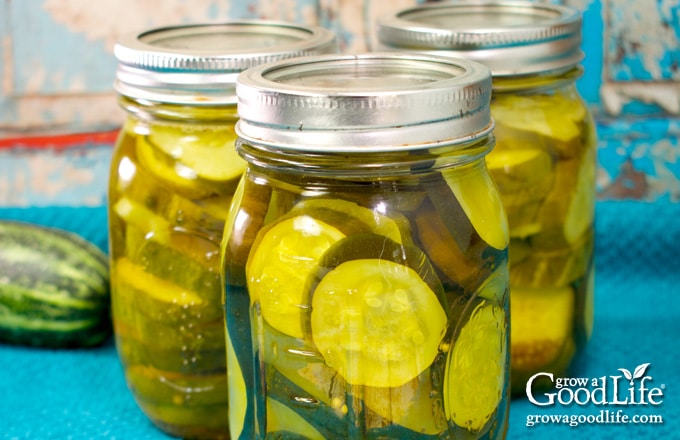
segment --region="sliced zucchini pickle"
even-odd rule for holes
[[[311,327],[313,341],[329,366],[337,371],[349,384],[381,387],[398,387],[415,378],[432,363],[436,355],[447,324],[447,316],[437,296],[430,287],[412,268],[383,259],[358,259],[341,263],[322,278],[314,290],[312,298]]]
[[[156,214],[148,208],[128,198],[120,198],[113,206],[113,211],[121,218],[125,220],[128,224],[133,226],[140,231],[146,234],[151,234],[155,237],[159,237],[162,241],[170,229],[170,222],[164,218]]]
[[[169,237],[172,247],[153,241],[146,241],[135,250],[129,250],[128,255],[129,259],[139,265],[147,272],[167,281],[199,294],[203,299],[220,305],[221,287],[221,280],[219,270],[219,248],[217,244],[197,234],[186,232],[173,231]]]
[[[537,371],[554,361],[559,355],[572,332],[574,307],[574,292],[571,286],[548,288],[526,288],[513,286],[512,290],[511,311],[512,320],[511,333],[512,349],[511,364],[513,371]]]
[[[328,223],[341,230],[347,235],[356,232],[372,232],[386,237],[400,244],[404,237],[408,237],[408,221],[404,218],[398,220],[352,202],[340,199],[309,199],[298,203],[293,209],[291,213],[296,214],[300,212],[305,213]]]
[[[481,268],[480,261],[474,259],[474,253],[466,254],[460,246],[459,242],[451,232],[444,219],[432,205],[430,201],[426,201],[419,211],[415,219],[416,233],[419,240],[432,262],[444,276],[456,284],[465,288],[471,286],[479,275]],[[465,242],[470,243],[470,236]]]
[[[499,304],[504,304],[504,298],[508,291],[509,276],[507,260],[503,260],[498,266],[484,281],[477,289],[476,294],[478,297],[486,299]]]
[[[467,255],[475,245],[481,241],[467,213],[456,198],[445,178],[441,175],[440,180],[428,186],[428,196],[423,202],[416,213],[416,224],[426,225],[429,217],[437,226],[431,226],[438,230],[437,235],[447,235],[451,237],[446,240],[455,240],[456,246],[462,252]],[[424,231],[418,231],[419,234],[428,233]],[[429,226],[423,226],[424,230]]]
[[[225,273],[226,284],[242,286],[246,285],[244,273],[249,253],[256,239],[258,231],[262,228],[265,222],[265,216],[272,198],[272,190],[270,186],[259,183],[251,179],[246,175],[241,181],[233,197],[233,207],[226,219],[224,229],[224,236],[221,242],[221,250],[223,265],[227,265]],[[238,220],[238,227],[233,227]]]
[[[273,327],[286,334],[300,338],[304,337],[302,326],[302,315],[308,309],[306,290],[307,278],[317,267],[319,261],[328,248],[345,236],[340,230],[308,215],[302,214],[274,223],[271,227],[261,230],[254,244],[246,265],[246,277],[251,304],[258,303],[264,319]]]
[[[489,154],[495,151],[522,150],[529,148],[539,149],[543,151],[550,152],[552,147],[553,140],[544,136],[544,135],[505,124],[501,121],[495,120],[496,124],[494,128],[494,135],[496,139],[496,144],[494,148]]]
[[[509,245],[508,252],[508,263],[511,267],[514,265],[518,264],[526,258],[532,253],[531,247],[528,240],[524,239],[516,238],[511,238]]]
[[[398,222],[389,217],[348,201],[336,199],[310,199],[299,203],[285,216],[277,221],[256,239],[246,265],[246,275],[252,302],[259,301],[264,319],[278,331],[301,338],[305,335],[300,320],[306,318],[307,278],[314,270],[325,251],[333,244],[348,235],[373,232],[382,239],[399,243],[408,236],[408,222],[405,218]]]
[[[207,405],[224,405],[225,414],[227,409],[226,403],[227,399],[227,381],[223,370],[212,375],[205,374],[192,376],[160,370],[150,367],[138,365],[131,365],[126,372],[126,376],[131,386],[146,400],[163,404],[170,402],[176,406],[193,407]]]
[[[498,186],[501,199],[507,216],[510,237],[525,237],[540,233],[541,225],[538,218],[543,201],[553,187],[554,175],[552,159],[546,152],[538,149],[523,148],[502,150],[497,148],[485,158],[491,174]]]
[[[536,236],[541,233],[542,227],[539,219],[539,215],[543,201],[535,201],[520,205],[510,206],[505,206],[509,228],[509,234],[511,238],[524,238]]]
[[[494,414],[501,400],[507,375],[505,366],[507,353],[507,325],[505,313],[502,308],[492,302],[482,300],[475,303],[468,318],[455,339],[448,355],[444,379],[444,407],[447,418],[456,425],[472,432],[480,432]]]
[[[164,322],[184,323],[190,326],[199,326],[222,318],[221,308],[213,306],[221,303],[222,284],[219,271],[219,258],[217,245],[211,241],[197,239],[191,234],[173,232],[165,236],[172,248],[158,242],[141,238],[136,240],[136,248],[127,251],[128,257],[118,258],[112,266],[112,280],[116,294],[114,298],[119,320],[131,316],[139,316],[140,324],[149,319]],[[128,239],[132,236],[128,229]]]
[[[433,386],[429,378],[432,369],[427,369],[416,378],[398,387],[375,387],[347,384],[344,377],[336,370],[334,365],[328,365],[315,340],[311,322],[304,326],[312,335],[312,341],[297,339],[280,333],[264,322],[261,330],[263,335],[265,364],[276,368],[289,380],[316,400],[327,407],[326,411],[342,419],[351,408],[352,403],[347,401],[348,392],[355,398],[362,399],[365,406],[376,414],[369,418],[375,422],[381,418],[383,424],[388,422],[419,432],[435,433],[442,429],[433,419],[432,412],[437,403],[431,392]],[[330,248],[320,262],[317,275],[313,277],[310,290],[314,290],[324,277],[343,263],[371,257],[413,267],[423,279],[430,284],[432,290],[440,292],[440,301],[443,297],[443,290],[431,266],[422,252],[415,248],[399,244],[383,236],[368,233],[351,236],[341,240]],[[351,284],[355,282],[354,276],[346,276],[346,281]],[[342,310],[336,310],[337,317],[342,316]],[[442,409],[441,419],[446,427]],[[355,308],[357,314],[363,313]],[[383,310],[385,314],[393,312]]]
[[[156,210],[145,206],[141,203],[126,197],[122,197],[113,204],[113,212],[126,222],[126,254],[134,254],[147,242],[153,241],[173,249],[193,258],[208,266],[214,266],[219,263],[219,250],[218,245],[223,228],[223,220],[204,215],[197,205],[185,206],[186,210],[180,208],[181,203],[177,204],[172,217],[162,215]],[[190,224],[182,220],[186,217],[199,220]],[[183,199],[175,197],[176,202]]]
[[[566,96],[562,94],[540,95],[497,94],[494,98],[491,108],[492,113],[499,126],[507,126],[528,132],[534,132],[546,137],[562,142],[567,142],[582,136],[582,125],[587,116],[587,109],[580,100],[574,100],[572,95]]]
[[[559,241],[569,244],[576,242],[585,232],[591,228],[594,220],[595,192],[595,170],[594,155],[588,152],[580,159],[566,160],[555,162],[555,182],[552,190],[543,204],[538,218],[542,231],[551,243],[548,247]]]
[[[380,259],[404,265],[413,269],[438,297],[446,310],[446,301],[442,284],[427,256],[416,246],[396,242],[384,236],[372,233],[361,233],[352,235],[341,239],[329,248],[319,263],[318,269],[310,279],[309,292],[313,291],[320,280],[329,272],[344,262],[361,259]]]
[[[533,239],[528,241],[531,245],[531,251],[524,255],[522,259],[516,259],[523,251],[518,246],[513,258],[514,262],[510,264],[510,281],[512,286],[527,287],[551,287],[564,286],[586,275],[590,267],[593,254],[593,232],[589,231],[580,240],[570,246],[547,249],[533,246]],[[513,247],[508,253],[513,256]]]
[[[478,235],[489,245],[500,250],[507,248],[509,238],[507,220],[497,188],[490,175],[490,174],[474,167],[469,167],[458,170],[450,176],[445,176],[446,181]]]
[[[596,171],[595,154],[589,151],[582,156],[581,165],[578,171],[576,185],[567,210],[567,214],[565,219],[564,232],[565,237],[568,243],[573,243],[583,236],[586,231],[592,228],[594,220],[596,190],[595,175]]]
[[[281,333],[265,322],[258,331],[262,334],[263,347],[262,354],[266,368],[274,368],[288,380],[320,402],[340,412],[345,402],[347,391],[344,380],[332,369],[326,365],[323,357],[311,341],[294,337]]]
[[[441,389],[433,384],[431,367],[417,377],[401,386],[389,388],[381,387],[357,387],[359,395],[363,400],[365,406],[383,418],[419,434],[436,435],[447,429],[447,423]]]
[[[206,303],[203,299],[195,293],[187,289],[155,276],[146,271],[140,266],[133,263],[129,260],[125,258],[119,258],[115,264],[114,269],[116,274],[116,278],[122,283],[140,292],[144,292],[149,298],[160,303],[153,309],[162,309],[169,306],[183,307],[188,306],[197,306]]]
[[[246,163],[237,153],[234,146],[235,136],[233,129],[220,127],[205,127],[199,128],[183,126],[169,126],[155,125],[147,135],[138,135],[137,152],[140,163],[159,178],[190,198],[202,198],[212,194],[232,194],[239,179],[246,167]]]
[[[248,401],[245,382],[240,364],[235,352],[231,337],[227,331],[226,338],[226,357],[228,368],[227,372],[228,378],[229,428],[232,439],[239,439],[244,430]]]
[[[271,398],[267,397],[266,400],[267,424],[266,429],[268,434],[278,439],[286,439],[325,440],[325,437],[302,417],[292,409],[280,402]]]
[[[526,148],[522,149],[493,150],[486,157],[486,163],[491,174],[499,189],[505,207],[523,205],[530,202],[542,200],[550,191],[554,179],[553,170],[553,161],[547,152],[533,148]]]
[[[153,326],[154,322],[174,323],[168,325],[187,326],[184,331],[193,332],[199,332],[203,330],[203,326],[212,326],[217,321],[222,319],[222,313],[214,307],[214,302],[207,302],[196,293],[154,276],[145,271],[139,266],[132,263],[126,259],[119,259],[114,263],[113,272],[117,274],[112,280],[116,295],[113,302],[115,316],[116,328],[123,334],[129,333],[140,339],[153,340],[154,336],[148,332],[156,330],[146,327]],[[210,339],[203,341],[207,345],[211,341],[219,345],[223,342],[216,339]]]

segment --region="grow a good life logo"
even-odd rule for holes
[[[539,406],[549,406],[557,404],[566,405],[574,404],[583,405],[589,404],[600,405],[658,405],[662,403],[665,388],[663,384],[658,387],[651,387],[652,377],[645,374],[650,365],[646,363],[638,366],[631,372],[624,368],[617,369],[624,375],[604,376],[597,378],[555,378],[552,373],[539,372],[529,379],[526,386],[527,397],[532,404]],[[549,379],[553,384],[556,391],[545,392],[540,395],[535,394],[532,388],[534,381],[542,377]]]
[[[577,377],[567,377],[555,378],[552,373],[540,372],[529,378],[526,385],[526,394],[529,402],[538,407],[576,406],[592,406],[603,408],[596,414],[581,414],[577,416],[561,415],[527,415],[527,426],[533,426],[538,423],[566,423],[572,426],[587,423],[663,423],[662,415],[655,414],[627,414],[624,408],[639,407],[657,408],[664,401],[665,383],[655,387],[653,377],[647,373],[651,363],[643,363],[631,370],[624,368],[617,369],[622,374],[589,378]],[[550,391],[534,391],[534,383],[545,383],[546,379],[553,385]]]

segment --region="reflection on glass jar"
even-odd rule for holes
[[[230,420],[232,438],[366,439],[371,438],[504,438],[507,427],[507,391],[509,387],[507,225],[500,198],[483,160],[493,144],[489,111],[490,71],[480,64],[432,57],[375,55],[310,57],[267,65],[245,71],[238,79],[239,111],[237,150],[248,163],[225,228],[223,247],[226,281],[225,303],[229,358]]]
[[[510,229],[509,261],[512,317],[511,345],[512,387],[514,392],[523,393],[528,378],[537,372],[548,372],[565,377],[575,365],[590,336],[593,318],[594,267],[593,263],[596,155],[596,135],[592,118],[576,87],[576,81],[581,75],[581,14],[573,8],[539,3],[511,1],[472,2],[463,0],[453,3],[426,5],[403,10],[382,18],[377,29],[382,47],[473,59],[491,68],[493,79],[491,114],[495,121],[496,148],[485,159],[500,192]]]
[[[247,163],[235,152],[236,95],[235,76],[247,66],[311,51],[335,52],[335,38],[327,31],[280,24],[243,21],[214,25],[196,25],[157,29],[123,39],[115,49],[120,63],[116,81],[120,104],[129,113],[113,154],[109,191],[109,221],[113,315],[117,347],[128,384],[137,403],[154,424],[171,435],[187,438],[228,438],[228,396],[220,250],[219,246],[231,200]]]

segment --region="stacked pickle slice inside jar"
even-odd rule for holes
[[[189,437],[225,437],[227,432],[227,408],[226,357],[221,299],[222,285],[220,274],[219,243],[226,214],[222,205],[228,204],[245,166],[233,149],[233,129],[143,123],[136,121],[125,124],[114,158],[119,166],[110,200],[113,307],[117,346],[129,385],[143,411],[163,430]],[[214,174],[215,158],[201,162],[201,153],[193,154],[199,148],[209,149],[228,163],[229,172]],[[192,170],[180,175],[176,169]]]
[[[488,70],[475,62],[375,54],[360,56],[306,57],[254,68],[239,76],[238,152],[249,162],[226,224],[223,248],[226,281],[225,302],[230,374],[230,421],[232,438],[351,439],[384,438],[441,439],[449,438],[502,439],[506,431],[509,349],[507,245],[509,238],[501,200],[482,159],[492,144],[489,112],[490,78]],[[375,122],[373,106],[386,104],[383,122]],[[473,108],[461,116],[458,106]]]
[[[401,10],[382,18],[377,27],[382,49],[405,50],[476,60],[488,66],[493,76],[491,114],[495,121],[496,146],[486,159],[489,170],[499,190],[508,221],[510,235],[509,258],[512,327],[511,336],[511,366],[512,388],[515,393],[524,393],[528,379],[541,371],[564,377],[574,373],[592,329],[594,280],[593,266],[596,156],[596,137],[592,118],[576,87],[576,81],[581,75],[581,13],[572,7],[529,2],[495,0],[484,2],[462,1],[427,5]]]
[[[513,340],[512,366],[517,375],[518,389],[537,371],[566,372],[589,336],[592,324],[595,181],[595,146],[592,123],[585,106],[572,92],[562,90],[549,95],[542,94],[518,98],[509,94],[497,93],[491,107],[497,116],[498,150],[486,158],[489,169],[498,184],[507,214],[511,232],[510,259],[510,280],[512,288]],[[525,118],[533,122],[527,126]]]
[[[282,23],[244,20],[213,25],[203,24],[154,29],[122,38],[115,50],[119,63],[116,86],[120,104],[129,113],[114,150],[109,187],[109,222],[113,316],[117,348],[129,388],[139,406],[156,426],[171,435],[184,438],[228,438],[228,391],[220,248],[220,244],[231,201],[247,163],[235,151],[236,95],[235,76],[247,67],[282,58],[309,53],[334,53],[337,49],[334,35],[326,30]]]

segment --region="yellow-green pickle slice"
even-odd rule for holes
[[[126,223],[126,238],[125,242],[127,255],[137,255],[151,240],[169,248],[169,252],[176,251],[180,252],[185,256],[193,259],[208,267],[216,267],[219,259],[219,235],[223,227],[223,220],[205,215],[201,215],[202,211],[197,205],[190,202],[178,197],[173,197],[171,201],[179,201],[174,210],[175,218],[171,221],[168,217],[161,215],[155,210],[127,197],[122,197],[113,204],[113,212]],[[198,220],[190,222],[182,220],[186,217]],[[172,264],[172,261],[165,261],[157,265]],[[183,211],[182,206],[187,209]]]
[[[529,240],[513,240],[509,255],[511,259],[510,270],[510,282],[513,287],[545,287],[549,288],[567,285],[578,280],[586,275],[591,264],[593,249],[593,234],[591,231],[571,246],[543,249],[530,246]]]
[[[442,216],[431,203],[427,202],[416,216],[415,221],[417,236],[432,262],[441,272],[447,278],[461,286],[468,287],[474,283],[480,275],[480,268],[481,264],[479,260],[474,259],[472,255],[467,255],[449,229]],[[469,235],[462,237],[467,239],[467,245],[470,240]]]
[[[291,213],[303,212],[328,223],[339,229],[348,228],[348,232],[359,232],[363,231],[370,232],[384,236],[398,243],[402,242],[404,236],[408,237],[408,224],[406,218],[396,219],[359,205],[357,203],[340,199],[311,199],[300,202],[296,205]],[[349,225],[356,223],[353,231]]]
[[[307,301],[306,288],[307,278],[316,268],[325,251],[334,243],[345,237],[341,231],[325,223],[307,215],[298,215],[279,222],[263,232],[262,238],[253,244],[254,250],[246,263],[246,275],[251,304],[259,303],[261,312],[265,320],[273,327],[283,333],[299,338],[303,338],[302,315],[306,310],[305,305]]]
[[[505,314],[501,307],[487,301],[480,301],[475,307],[468,320],[462,328],[448,356],[444,381],[444,402],[447,418],[457,425],[472,432],[479,432],[492,417],[502,397],[506,376],[506,323]]]
[[[512,207],[542,200],[548,193],[552,187],[553,175],[553,161],[547,152],[537,149],[526,148],[522,149],[496,150],[489,153],[486,158],[487,165],[501,193],[501,198],[505,207]]]
[[[168,307],[177,307],[181,308],[189,306],[200,306],[204,304],[204,300],[194,292],[148,273],[140,266],[133,263],[128,259],[121,258],[116,261],[115,270],[118,278],[123,283],[131,287],[140,292],[144,292],[151,300],[156,302],[155,307],[162,311]]]
[[[463,209],[478,235],[489,245],[500,250],[507,248],[509,237],[507,219],[497,188],[489,173],[474,168],[457,170],[455,176],[445,176],[448,185]]]
[[[309,339],[297,339],[280,333],[264,322],[261,330],[264,343],[264,361],[267,368],[276,370],[275,376],[280,373],[290,384],[273,384],[269,395],[290,403],[295,411],[299,411],[317,422],[327,417],[335,422],[325,421],[346,430],[344,421],[349,411],[357,411],[357,399],[361,400],[367,410],[362,417],[367,428],[388,424],[404,427],[418,433],[436,434],[447,427],[440,395],[431,380],[432,370],[427,368],[415,378],[397,387],[376,387],[347,383],[344,377],[333,366],[329,366],[315,341],[310,321],[302,327],[313,336]],[[420,250],[411,246],[405,246],[378,234],[366,233],[352,235],[341,240],[326,251],[317,271],[309,281],[309,289],[313,291],[320,281],[344,262],[380,256],[392,263],[412,267],[432,290],[438,292],[438,300],[442,301],[443,291],[431,265]],[[324,408],[302,410],[293,402],[294,396],[320,402]],[[442,409],[438,414],[433,413],[436,407]],[[349,278],[347,282],[352,283],[355,279]],[[321,416],[318,411],[323,411],[325,415]],[[348,402],[348,395],[354,400]]]
[[[553,247],[555,243],[573,244],[583,236],[592,226],[594,215],[595,193],[595,175],[594,154],[587,152],[581,158],[557,161],[555,165],[555,180],[553,188],[543,204],[539,213],[538,220],[547,242],[545,247]],[[542,245],[534,239],[534,245]]]
[[[428,368],[419,376],[399,387],[361,387],[358,395],[362,397],[366,407],[392,423],[405,427],[416,433],[431,435],[437,435],[448,428],[441,393],[437,392],[437,388],[432,381],[432,372]]]
[[[492,112],[500,128],[507,126],[519,130],[538,133],[543,136],[565,142],[578,138],[583,134],[581,125],[587,116],[587,109],[582,102],[572,97],[557,93],[549,95],[529,95],[525,96],[514,94],[497,94],[492,103]]]
[[[235,135],[233,129],[220,127],[196,127],[164,125],[157,125],[150,128],[150,132],[145,135],[138,135],[137,152],[140,164],[177,190],[192,198],[202,198],[214,194],[231,194],[245,169],[245,161],[239,156],[234,147]]]
[[[295,438],[299,438],[307,440],[326,440],[324,436],[303,418],[290,408],[282,403],[268,397],[266,399],[267,425],[267,433],[289,432],[294,429]]]
[[[546,366],[557,358],[570,337],[572,331],[574,307],[574,291],[570,286],[560,287],[524,288],[512,286],[511,314],[513,318],[511,330],[512,350],[511,366],[513,370],[531,372]]]
[[[314,273],[320,259],[328,248],[348,234],[374,232],[401,243],[404,225],[400,226],[394,219],[352,202],[339,199],[310,199],[299,203],[285,216],[260,233],[254,244],[246,266],[246,274],[252,304],[258,301],[265,320],[276,329],[286,334],[300,338],[304,337],[304,330],[301,326],[302,315],[306,312],[308,296],[306,288],[309,275]]]
[[[311,327],[313,341],[329,366],[337,371],[349,384],[379,387],[398,387],[415,378],[431,365],[437,353],[447,322],[447,316],[437,296],[414,270],[404,265],[381,259],[359,259],[344,262],[326,274],[315,288],[312,299]]]
[[[172,423],[177,429],[186,430],[187,438],[199,438],[211,432],[224,432],[227,426],[227,382],[224,371],[215,374],[195,375],[183,375],[139,365],[132,365],[126,371],[126,377],[130,387],[134,390],[140,405],[151,419],[161,425]]]

